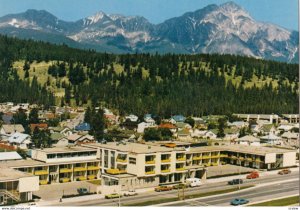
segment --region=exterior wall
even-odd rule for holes
[[[275,163],[276,161],[276,153],[269,153],[265,155],[265,163],[267,164],[271,163]]]
[[[283,156],[283,167],[295,166],[296,164],[296,152],[287,152],[289,153],[284,153]]]
[[[39,177],[37,176],[31,176],[33,177],[28,177],[20,178],[19,181],[19,191],[20,193],[24,192],[28,192],[37,191],[39,190]]]

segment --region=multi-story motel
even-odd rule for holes
[[[296,166],[296,151],[292,150],[241,145],[212,146],[194,147],[185,148],[183,147],[177,147],[171,144],[162,145],[131,143],[111,143],[103,144],[95,143],[84,146],[98,149],[98,157],[101,163],[101,172],[103,184],[108,185],[112,185],[120,183],[123,189],[141,188],[157,186],[158,185],[183,182],[186,178],[191,177],[206,179],[206,168],[210,166],[217,166],[223,164],[231,164],[260,169],[271,169]]]
[[[7,168],[0,173],[1,190],[6,190],[8,185],[19,193],[19,199],[24,200],[29,200],[31,193],[34,189],[28,191],[27,195],[21,193],[26,192],[28,185],[24,184],[21,178],[17,177],[19,182],[12,180],[15,184],[8,184],[12,181],[6,178],[13,174],[19,174],[30,178],[30,186],[88,180],[102,179],[102,185],[118,185],[125,189],[152,187],[159,185],[183,182],[188,177],[206,178],[206,168],[212,166],[217,166],[223,164],[232,164],[259,169],[271,169],[296,166],[296,151],[290,150],[262,147],[239,145],[190,147],[186,149],[183,145],[167,144],[159,145],[161,144],[119,143],[112,142],[105,144],[95,143],[78,146],[59,148],[52,148],[31,150],[31,159],[0,162],[0,168]]]

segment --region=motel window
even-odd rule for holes
[[[132,164],[136,164],[136,158],[129,157],[129,163]]]

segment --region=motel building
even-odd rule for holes
[[[269,170],[296,166],[296,150],[279,149],[277,148],[241,145],[207,146],[182,145],[173,143],[152,142],[143,144],[126,142],[122,142],[94,143],[77,146],[57,148],[50,148],[30,150],[30,158],[23,160],[10,160],[0,162],[0,202],[7,203],[13,199],[16,201],[27,201],[32,199],[32,192],[39,190],[39,185],[102,179],[102,185],[100,190],[104,193],[107,188],[110,193],[112,188],[124,190],[153,187],[184,182],[186,178],[195,178],[206,179],[206,172],[208,167],[226,164],[238,165],[252,168]]]

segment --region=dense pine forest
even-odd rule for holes
[[[150,113],[167,117],[174,114],[179,114],[199,116],[210,114],[252,113],[298,113],[298,65],[231,55],[202,54],[192,55],[170,54],[127,54],[123,55],[100,53],[89,50],[72,49],[64,45],[56,45],[28,40],[21,40],[0,36],[0,102],[10,101],[15,102],[26,102],[42,104],[48,107],[55,104],[62,105],[87,105],[96,106],[100,104],[110,108],[118,109],[123,114],[135,113],[139,115]],[[34,63],[48,62],[46,83],[41,83],[35,75]],[[14,62],[22,62],[23,78],[14,67]],[[55,95],[57,89],[62,89],[64,94],[60,96]],[[55,81],[55,88],[53,88],[52,82]]]

